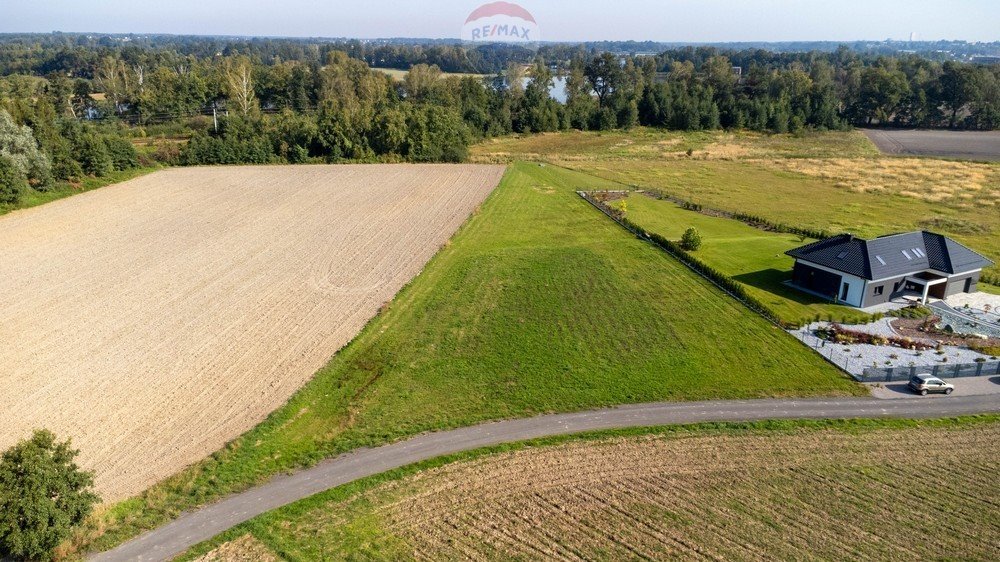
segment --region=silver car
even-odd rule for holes
[[[918,374],[911,377],[908,384],[909,388],[920,395],[926,395],[929,393],[936,393],[951,394],[954,390],[954,385],[946,382],[929,374]]]

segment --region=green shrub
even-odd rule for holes
[[[39,430],[29,439],[20,442],[6,451],[0,459],[0,558],[33,559],[50,558],[54,549],[69,536],[73,528],[83,522],[100,498],[91,491],[94,475],[79,469],[73,461],[79,452],[71,449],[69,441],[59,443],[51,432]]]
[[[693,227],[689,227],[684,233],[681,239],[681,246],[684,250],[691,251],[695,251],[699,249],[702,243],[702,239],[698,231]]]
[[[0,155],[8,158],[19,174],[32,185],[41,186],[48,184],[51,179],[51,164],[48,157],[40,149],[31,128],[25,125],[18,126],[5,110],[0,110]]]
[[[139,159],[137,151],[131,142],[123,137],[112,135],[104,135],[103,141],[115,170],[122,171],[137,167],[139,164]]]
[[[19,202],[21,195],[28,187],[25,177],[21,174],[12,160],[5,156],[0,155],[0,204],[15,205]]]
[[[114,163],[102,138],[94,133],[89,132],[81,135],[78,139],[76,149],[76,158],[85,174],[101,177],[106,175],[114,171]]]

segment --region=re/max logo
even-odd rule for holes
[[[530,29],[514,25],[499,24],[495,24],[491,26],[487,25],[471,29],[472,40],[476,40],[498,37],[515,38],[530,41]]]

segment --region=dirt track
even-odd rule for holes
[[[106,500],[115,500],[137,492],[207,454],[254,425],[283,402],[340,348],[416,273],[497,184],[503,169],[485,166],[352,165],[348,166],[246,167],[172,169],[0,218],[0,368],[0,450],[42,426],[69,437],[81,451],[80,464],[97,472],[97,488]]]

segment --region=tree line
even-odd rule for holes
[[[369,161],[456,162],[465,160],[470,143],[490,136],[571,129],[600,130],[646,126],[683,130],[746,129],[779,133],[846,128],[855,125],[992,129],[1000,128],[1000,67],[935,61],[917,56],[867,56],[843,47],[832,52],[778,53],[763,50],[723,51],[708,47],[672,49],[653,56],[623,55],[566,45],[543,46],[536,54],[519,47],[466,47],[458,44],[334,43],[271,40],[233,41],[211,38],[125,43],[66,36],[32,40],[0,41],[0,184],[0,203],[12,204],[25,189],[47,190],[52,184],[156,162],[172,164]],[[446,75],[439,66],[413,60],[471,59],[494,56],[498,72],[487,75]],[[369,63],[386,62],[389,52],[403,58],[390,61],[409,67],[402,81],[370,67]],[[143,138],[166,137],[190,142],[160,143],[154,151],[136,151]],[[550,96],[557,77],[561,78],[563,103]]]

